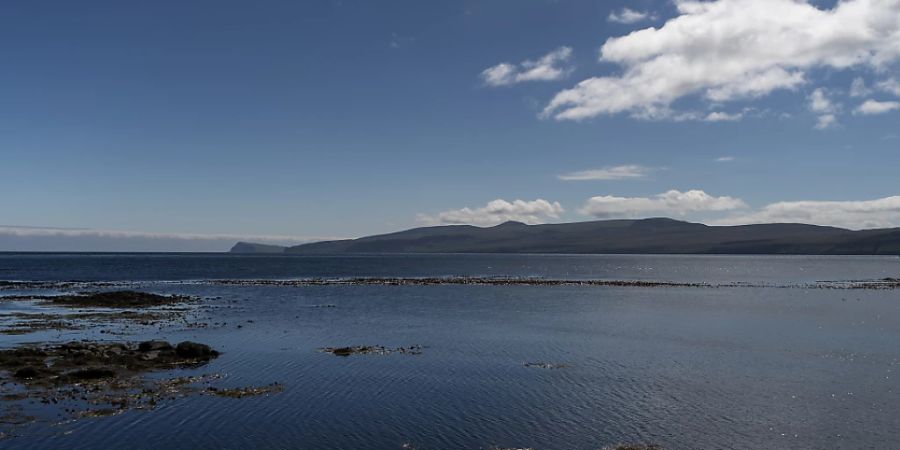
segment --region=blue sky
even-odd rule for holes
[[[900,2],[893,0],[854,0],[807,3],[789,0],[642,1],[545,1],[437,2],[405,1],[235,2],[231,1],[151,2],[85,1],[30,2],[13,0],[0,8],[0,226],[70,228],[139,233],[305,238],[359,236],[436,223],[492,224],[510,218],[535,223],[618,217],[668,216],[711,223],[800,221],[859,228],[900,225],[900,150],[900,73]]]

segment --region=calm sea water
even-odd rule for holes
[[[139,333],[124,339],[192,340],[209,343],[224,353],[205,368],[180,373],[222,373],[225,385],[241,386],[283,382],[286,391],[267,397],[244,398],[192,397],[169,401],[152,411],[131,411],[118,416],[27,428],[16,438],[0,441],[0,448],[129,448],[400,449],[406,443],[418,449],[473,449],[497,447],[532,447],[536,449],[595,449],[618,442],[654,443],[670,448],[900,448],[900,291],[768,287],[821,281],[866,280],[900,276],[900,258],[849,257],[452,255],[315,257],[210,255],[0,255],[0,280],[44,280],[143,281],[142,290],[220,298],[208,300],[214,320],[230,324],[219,328]],[[746,282],[758,287],[701,288],[538,286],[230,286],[176,281],[214,279],[337,277],[506,276],[725,283]],[[424,345],[423,355],[337,357],[316,351],[319,347],[372,344],[391,346]],[[43,340],[66,340],[85,337],[84,332],[56,332],[0,337],[4,346]],[[565,364],[560,370],[524,367],[525,361]],[[331,303],[337,308],[312,308]]]

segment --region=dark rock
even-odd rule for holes
[[[611,446],[605,446],[602,450],[663,450],[663,448],[655,445],[633,444],[618,444]]]
[[[39,370],[33,367],[27,366],[29,367],[24,367],[18,370],[14,374],[14,378],[24,379],[28,379],[37,378],[40,374]]]
[[[339,348],[336,348],[331,351],[331,353],[337,356],[349,356],[352,354],[357,352],[357,351],[350,347],[343,347]]]
[[[220,354],[207,345],[188,341],[185,341],[178,344],[175,349],[176,353],[179,357],[185,358],[208,359],[216,357]]]
[[[134,291],[113,291],[109,292],[101,292],[76,295],[70,295],[51,297],[47,299],[52,303],[72,307],[93,307],[116,308],[141,308],[168,305],[188,301],[190,297],[178,296],[167,296],[150,293]]]
[[[66,385],[78,382],[133,375],[151,371],[166,370],[175,367],[195,367],[201,365],[218,356],[218,352],[203,344],[185,342],[179,345],[177,349],[169,343],[149,341],[144,344],[144,348],[159,348],[160,350],[140,351],[138,343],[72,342],[55,346],[33,347],[28,346],[4,350],[0,350],[0,383],[6,382],[4,377],[14,378],[29,386]]]
[[[156,350],[151,351],[143,352],[139,355],[139,359],[143,361],[151,361],[157,359],[160,355],[160,351]]]
[[[110,355],[120,356],[124,354],[124,353],[128,351],[127,347],[123,345],[111,345],[110,347],[106,349],[107,354]]]
[[[152,341],[145,341],[140,343],[138,347],[139,351],[144,352],[157,351],[164,350],[168,350],[172,349],[172,345],[165,341],[158,341],[154,340]]]
[[[275,393],[282,392],[284,388],[282,384],[278,383],[274,383],[265,386],[255,387],[234,388],[226,389],[221,389],[214,387],[208,387],[207,392],[221,397],[240,398],[262,395],[267,395],[271,393]]]
[[[382,346],[361,346],[339,347],[325,347],[318,350],[338,356],[346,357],[353,355],[388,355],[394,353],[409,355],[420,355],[423,347],[416,345],[408,347],[404,347],[390,348]]]
[[[566,364],[557,363],[535,362],[527,362],[523,364],[526,367],[548,369],[560,369],[568,367]]]
[[[93,380],[105,378],[111,378],[116,376],[116,372],[112,370],[103,368],[86,368],[69,373],[68,376],[74,379],[81,380]]]

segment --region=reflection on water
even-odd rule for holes
[[[401,448],[405,443],[421,449],[516,447],[543,449],[596,449],[615,442],[650,442],[673,448],[893,448],[900,439],[900,381],[900,291],[743,288],[440,285],[424,286],[333,285],[329,286],[246,286],[147,282],[143,290],[201,296],[210,322],[224,325],[205,328],[140,329],[127,336],[94,335],[90,338],[139,340],[150,338],[207,342],[223,354],[198,372],[222,374],[225,386],[260,386],[278,381],[285,390],[274,395],[236,399],[202,395],[162,402],[155,411],[130,411],[115,417],[85,419],[59,425],[38,424],[17,430],[21,436],[0,441],[2,448]],[[340,276],[515,276],[772,283],[886,278],[900,274],[899,258],[572,256],[450,256],[333,258],[201,256],[2,256],[3,278],[21,280],[175,280],[221,278],[286,278]],[[422,347],[420,354],[360,354],[336,356],[318,349],[344,346]],[[2,336],[4,346],[47,339],[64,341],[85,336],[84,332],[60,330],[21,336]]]

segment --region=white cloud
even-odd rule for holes
[[[876,85],[880,90],[888,92],[896,96],[900,97],[900,81],[892,77],[878,82]]]
[[[717,157],[716,162],[724,163],[722,162],[733,162],[735,159],[735,157],[731,156],[723,156],[718,158]]]
[[[611,12],[607,19],[611,22],[626,24],[632,24],[647,20],[655,20],[655,16],[645,11],[637,11],[626,7],[621,10]]]
[[[337,239],[333,237],[310,237],[267,235],[173,233],[163,233],[136,231],[39,227],[6,226],[0,225],[0,250],[51,251],[225,251],[238,241],[245,241],[281,245],[296,245],[315,241]]]
[[[638,165],[622,165],[590,170],[580,171],[563,174],[558,176],[559,180],[570,181],[607,180],[605,181],[637,179],[646,177],[655,169]]]
[[[685,191],[671,190],[652,197],[632,197],[598,196],[590,198],[579,211],[581,214],[593,216],[599,218],[639,218],[654,215],[668,215],[683,216],[690,213],[726,211],[744,208],[747,206],[741,199],[725,196],[718,197],[712,196],[701,190],[693,190]]]
[[[757,211],[746,214],[734,216],[715,222],[722,225],[761,223],[802,223],[832,226],[853,229],[886,228],[900,226],[900,195],[873,200],[853,201],[798,201],[773,203]]]
[[[275,235],[214,234],[184,233],[164,233],[137,231],[69,228],[37,227],[8,226],[0,226],[0,234],[9,236],[26,237],[48,237],[53,236],[76,237],[93,237],[119,239],[126,238],[197,240],[239,240],[259,242],[279,242],[287,244],[296,243],[302,243],[333,238],[321,238]]]
[[[809,109],[813,112],[819,114],[815,128],[819,130],[824,130],[837,125],[837,119],[835,114],[840,109],[840,105],[835,104],[828,96],[823,88],[819,88],[814,90],[808,98],[809,104]]]
[[[842,0],[832,9],[821,9],[805,0],[727,0],[705,1],[675,0],[679,15],[658,28],[638,30],[622,37],[608,39],[601,49],[601,61],[617,64],[622,68],[622,74],[589,78],[557,94],[545,108],[542,115],[560,120],[579,120],[606,114],[626,113],[636,117],[667,117],[653,112],[668,110],[674,101],[690,95],[700,95],[713,102],[723,102],[764,96],[776,90],[792,90],[807,82],[809,70],[822,67],[841,69],[864,67],[882,70],[900,58],[900,0]]]
[[[854,110],[854,114],[870,115],[883,114],[895,110],[900,109],[900,102],[894,101],[877,101],[872,99],[868,99],[860,105]]]
[[[814,128],[818,130],[825,130],[837,126],[838,122],[836,116],[832,114],[826,114],[818,117],[817,122]]]
[[[549,81],[563,79],[571,70],[569,64],[573,53],[571,48],[562,46],[535,61],[527,60],[517,65],[508,63],[502,63],[484,70],[480,75],[488,86],[504,86],[527,81]]]
[[[482,226],[489,226],[508,221],[517,221],[532,224],[546,223],[551,220],[557,220],[564,211],[561,205],[557,202],[552,203],[542,199],[531,201],[516,200],[512,202],[500,199],[489,202],[485,207],[472,209],[467,207],[461,209],[445,211],[434,215],[418,214],[418,221],[428,225],[468,224]]]
[[[644,120],[666,120],[678,122],[702,120],[706,117],[700,113],[692,111],[676,111],[666,107],[654,107],[634,112],[631,117]]]
[[[743,117],[743,113],[728,113],[716,111],[708,114],[703,121],[712,122],[735,121],[740,121]]]
[[[863,97],[867,96],[871,94],[871,89],[867,85],[864,79],[860,77],[856,77],[851,83],[850,92],[849,92],[851,97]]]
[[[835,112],[837,108],[835,104],[831,101],[822,88],[817,88],[809,97],[809,104],[810,110],[816,113],[831,113]]]

